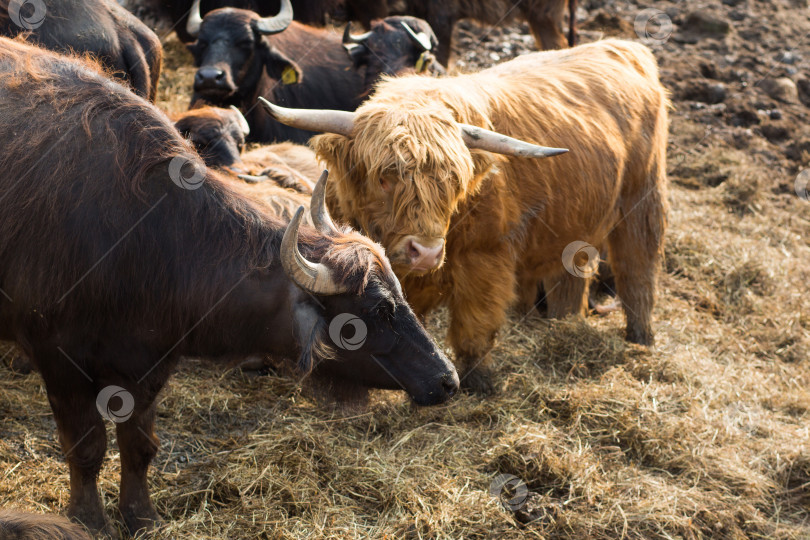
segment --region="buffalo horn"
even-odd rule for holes
[[[200,5],[200,0],[194,0],[187,19],[186,30],[189,35],[195,38],[198,36],[202,20]]]
[[[312,193],[310,209],[313,224],[323,235],[335,235],[340,233],[331,218],[325,201],[326,191],[326,185],[329,171],[325,170],[320,177]]]
[[[328,268],[321,263],[314,263],[307,260],[300,252],[298,248],[298,233],[305,207],[300,206],[293,217],[284,234],[282,241],[280,254],[282,266],[288,277],[300,287],[306,291],[316,295],[334,295],[343,293],[347,290],[334,281]]]
[[[247,137],[250,132],[250,128],[248,123],[246,119],[240,110],[231,104],[230,109],[237,114],[239,125],[241,129],[244,136]]]
[[[279,13],[272,17],[268,17],[260,18],[256,23],[256,29],[262,34],[268,35],[280,33],[290,25],[293,19],[293,8],[290,0],[281,0],[281,8]]]
[[[427,34],[423,32],[415,33],[411,27],[404,21],[400,23],[405,29],[410,36],[416,43],[422,47],[423,51],[430,51],[432,48],[431,40]]]

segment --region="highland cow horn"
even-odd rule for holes
[[[324,170],[317,183],[312,193],[310,209],[313,224],[323,235],[335,235],[340,233],[332,220],[325,201],[326,191],[326,185],[328,177],[328,170]]]
[[[195,38],[198,36],[202,21],[200,6],[200,0],[194,0],[187,19],[186,30],[189,35]]]
[[[401,24],[416,43],[422,47],[423,51],[427,52],[432,49],[432,44],[430,39],[428,35],[424,32],[415,33],[413,29],[404,21]]]
[[[271,103],[262,97],[258,97],[259,101],[267,112],[277,121],[288,126],[304,130],[339,134],[349,137],[353,128],[355,113],[345,111],[322,109],[294,109],[282,107]]]
[[[351,22],[348,22],[344,30],[342,41],[344,46],[351,45],[357,45],[362,44],[374,33],[370,31],[363,34],[357,35],[351,34]]]
[[[246,119],[240,110],[231,104],[230,109],[236,113],[238,119],[239,125],[242,131],[244,136],[247,137],[250,132],[250,128],[248,123]]]
[[[281,246],[280,255],[282,267],[289,278],[304,290],[316,295],[334,295],[346,292],[345,287],[340,286],[332,277],[329,269],[321,263],[313,263],[307,260],[300,252],[298,248],[298,233],[305,207],[300,206],[293,217],[284,234]]]
[[[465,144],[471,149],[480,149],[495,153],[517,157],[534,158],[552,157],[569,151],[568,149],[547,147],[536,145],[523,141],[492,131],[466,124],[459,123]]]
[[[281,8],[277,16],[260,18],[255,25],[257,31],[264,35],[276,34],[285,30],[291,23],[293,19],[293,8],[290,0],[281,0]]]

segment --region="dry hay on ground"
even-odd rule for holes
[[[513,316],[502,332],[495,354],[500,393],[486,401],[463,394],[441,408],[415,409],[398,393],[378,392],[368,411],[329,411],[304,395],[293,380],[276,375],[250,376],[192,359],[184,362],[160,401],[157,429],[162,447],[149,477],[158,509],[168,522],[157,538],[684,538],[805,538],[810,536],[810,393],[810,299],[810,203],[794,195],[793,180],[810,158],[796,143],[809,136],[805,105],[770,102],[754,83],[773,67],[766,62],[749,67],[732,65],[743,77],[728,84],[726,109],[675,94],[669,164],[672,209],[655,325],[658,344],[652,352],[623,342],[621,315],[557,321]],[[61,512],[68,501],[68,476],[41,380],[37,375],[17,376],[3,370],[0,399],[0,506]],[[695,45],[671,40],[656,48],[666,85],[677,91],[684,73],[700,70],[700,61],[746,51],[744,35],[778,24],[788,40],[810,25],[789,2],[775,2],[776,14],[759,13],[754,2],[721,9],[752,11],[727,37],[701,39]],[[191,69],[179,66],[183,50],[174,45],[163,80],[162,105],[182,111]],[[119,463],[114,439],[100,481],[111,516],[117,501]],[[494,478],[514,474],[527,488],[502,492],[514,513],[490,492]],[[611,20],[633,21],[635,6],[616,1]],[[662,7],[678,6],[681,21],[698,2],[661,2]],[[793,132],[791,140],[772,140],[774,121]],[[753,54],[771,57],[780,45],[765,40]],[[431,319],[431,329],[442,335],[447,319],[442,312]],[[736,125],[748,109],[760,122],[753,126]],[[601,9],[583,1],[590,19]],[[778,121],[758,111],[779,109]],[[526,32],[517,24],[501,35]]]

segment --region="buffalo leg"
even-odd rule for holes
[[[70,497],[67,512],[68,516],[94,531],[110,533],[111,529],[106,519],[97,486],[97,480],[103,461],[107,444],[105,426],[96,408],[96,388],[82,372],[70,365],[64,366],[63,359],[58,357],[46,359],[38,354],[37,361],[47,388],[48,398],[56,421],[60,442],[70,470]]]
[[[510,259],[505,253],[475,253],[456,256],[457,270],[453,275],[454,287],[449,305],[451,318],[448,339],[456,354],[457,367],[462,375],[461,385],[478,394],[487,395],[494,391],[490,365],[491,361],[491,352],[497,332],[506,320],[507,311],[515,298],[515,270],[504,263]]]
[[[550,0],[546,2],[527,2],[523,10],[538,47],[542,50],[562,49],[568,47],[568,42],[562,30],[562,24],[565,8],[567,4],[566,0]]]
[[[428,23],[433,29],[439,44],[435,52],[435,56],[438,62],[444,66],[450,68],[449,62],[452,50],[452,40],[453,32],[457,19],[445,11],[453,8],[449,4],[445,7],[440,6],[445,3],[435,2],[432,4],[438,12],[432,13],[427,17]]]
[[[156,454],[159,446],[158,440],[154,433],[155,404],[154,399],[144,408],[136,401],[143,396],[137,396],[132,416],[125,421],[116,424],[117,439],[121,458],[121,476],[119,508],[124,521],[132,535],[141,529],[150,530],[160,523],[160,517],[151,502],[147,481],[147,473],[149,465]]]
[[[546,298],[548,318],[563,318],[571,314],[585,315],[587,307],[587,301],[588,279],[575,276],[566,271],[552,278],[542,279]]]

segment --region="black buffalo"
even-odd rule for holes
[[[0,340],[13,340],[29,355],[43,378],[70,472],[69,515],[98,531],[109,528],[96,483],[107,445],[104,417],[115,422],[121,465],[119,510],[130,532],[153,527],[159,518],[148,496],[147,470],[159,447],[154,432],[156,399],[181,356],[210,357],[265,355],[297,359],[298,368],[362,392],[368,388],[404,388],[418,405],[444,402],[458,389],[457,373],[411,311],[381,247],[350,229],[337,230],[325,210],[323,178],[312,198],[312,219],[317,228],[301,227],[301,208],[290,225],[231,187],[232,183],[206,167],[162,112],[97,71],[94,64],[0,37],[0,291]]]
[[[343,37],[343,44],[353,63],[355,69],[364,73],[364,90],[367,95],[382,75],[401,75],[411,73],[425,73],[435,76],[444,75],[446,71],[433,54],[439,43],[433,31],[426,21],[411,16],[392,16],[384,19],[373,21],[369,31],[358,36],[351,33],[351,24],[347,24]]]
[[[386,16],[388,12],[386,1],[354,0],[292,0],[295,20],[312,26],[323,26],[327,14],[334,20],[357,20],[367,27],[371,20]],[[195,39],[185,28],[194,0],[144,0],[143,4],[174,28],[180,40],[187,43]],[[280,0],[200,0],[200,11],[203,16],[213,10],[225,7],[232,7],[254,11],[263,16],[274,14],[280,10]]]
[[[272,120],[254,106],[259,96],[290,107],[319,107],[343,110],[354,110],[362,100],[363,77],[354,70],[343,48],[340,36],[333,32],[304,25],[292,20],[292,8],[289,0],[284,0],[278,16],[262,18],[254,12],[235,8],[225,8],[213,11],[201,19],[193,8],[188,30],[198,38],[189,47],[198,69],[195,75],[192,105],[202,101],[217,106],[234,105],[244,112],[251,129],[249,140],[261,142],[285,141],[306,142],[313,133],[287,127]]]
[[[139,95],[151,101],[155,100],[163,55],[160,40],[147,26],[113,0],[41,0],[15,3],[8,0],[0,0],[0,35],[10,37],[23,33],[31,33],[27,40],[49,49],[62,52],[90,53],[99,59],[105,67],[117,77],[127,81]]]

